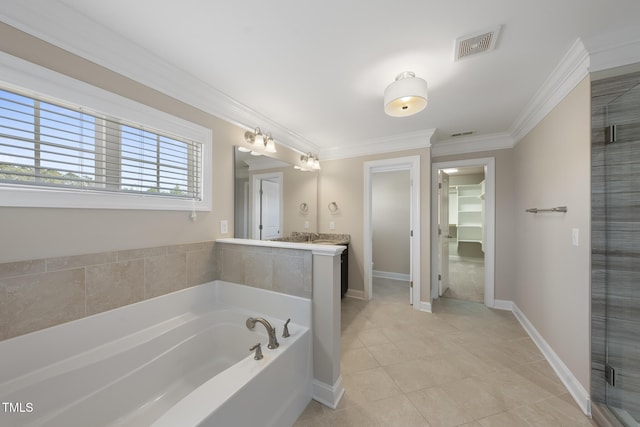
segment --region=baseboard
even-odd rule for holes
[[[494,299],[494,305],[490,308],[501,310],[512,311],[513,313],[513,305],[514,307],[513,301],[507,300],[500,300],[496,299],[495,301]]]
[[[591,416],[591,402],[589,394],[584,388],[573,374],[533,325],[515,303],[512,303],[512,311],[525,330],[537,346],[576,402],[585,415]]]
[[[410,281],[410,274],[391,272],[379,271],[373,270],[372,275],[373,277],[380,278],[403,281]]]
[[[432,313],[432,305],[430,302],[418,301],[417,305],[414,301],[414,308],[420,311],[431,313]]]
[[[333,386],[332,386],[314,379],[312,384],[313,390],[312,398],[322,404],[332,409],[336,409],[344,393],[344,389],[342,377],[341,375]]]
[[[364,296],[364,292],[365,291],[348,289],[345,295],[345,297],[353,298],[356,299],[365,300]]]

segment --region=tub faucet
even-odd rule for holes
[[[256,318],[251,317],[246,320],[246,325],[248,329],[254,329],[256,322],[264,325],[268,333],[269,341],[268,348],[273,349],[278,348],[279,344],[276,337],[276,331],[266,319],[260,317]]]

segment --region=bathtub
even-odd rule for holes
[[[311,300],[220,281],[215,281],[0,342],[0,426],[79,426],[152,426],[156,427],[195,426],[291,426],[312,398]],[[268,339],[265,328],[258,323],[253,331],[246,328],[245,321],[249,316],[266,318],[277,330],[280,347],[272,350],[267,348]],[[256,362],[248,348],[261,341],[264,358]],[[282,338],[283,323],[290,317],[290,338]]]

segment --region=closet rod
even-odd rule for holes
[[[567,207],[565,206],[559,206],[561,207],[556,207],[548,209],[544,209],[532,208],[526,209],[526,212],[530,213],[549,212],[559,212],[566,213],[567,211]]]

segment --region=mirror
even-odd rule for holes
[[[234,211],[235,237],[264,240],[289,237],[294,232],[317,232],[317,181],[318,173],[314,171],[302,171],[283,161],[263,155],[255,156],[247,152],[243,152],[234,147],[235,168],[235,207]]]

